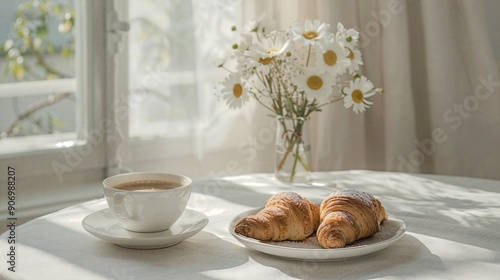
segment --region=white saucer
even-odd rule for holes
[[[109,209],[103,209],[89,215],[82,220],[82,225],[84,229],[93,235],[107,242],[123,247],[135,249],[155,249],[173,246],[201,231],[208,223],[208,217],[202,213],[187,208],[177,222],[169,229],[161,232],[149,233],[142,233],[132,232],[124,229],[120,223]]]

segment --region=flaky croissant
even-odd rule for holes
[[[320,205],[320,224],[316,233],[317,239],[320,245],[324,248],[340,248],[353,243],[359,239],[369,237],[380,231],[380,224],[387,218],[385,210],[379,201],[370,194],[353,190],[341,190],[328,196]]]
[[[314,232],[319,224],[319,206],[309,201],[305,198],[294,192],[282,192],[271,196],[267,201],[264,209],[239,221],[235,227],[235,232],[245,236],[264,241],[303,240]]]

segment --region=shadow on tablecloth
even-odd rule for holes
[[[363,257],[349,260],[332,262],[305,262],[281,259],[276,257],[253,251],[249,253],[250,258],[263,265],[273,267],[280,270],[283,273],[291,277],[299,279],[308,279],[310,275],[314,275],[314,279],[368,279],[391,276],[398,278],[410,277],[413,275],[426,276],[438,275],[445,272],[445,268],[440,258],[430,252],[428,248],[416,238],[406,233],[399,241],[392,246],[379,252],[374,253]],[[420,267],[426,267],[428,271],[421,271]],[[296,265],[289,265],[292,263]]]

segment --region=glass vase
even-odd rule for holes
[[[298,117],[286,117],[278,116],[276,119],[276,152],[275,175],[278,180],[291,184],[311,184],[310,146],[309,139],[309,122],[308,118]]]

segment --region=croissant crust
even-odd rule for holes
[[[380,225],[386,218],[386,213],[384,208],[379,201],[370,194],[353,190],[342,190],[328,196],[320,205],[320,224],[316,233],[317,239],[320,245],[325,248],[340,248],[346,245],[351,244],[357,240],[371,236],[380,231]]]
[[[239,221],[235,227],[235,232],[245,236],[264,241],[302,240],[309,236],[315,231],[319,224],[319,206],[309,201],[305,198],[294,192],[281,192],[270,197],[267,201],[264,209]]]

